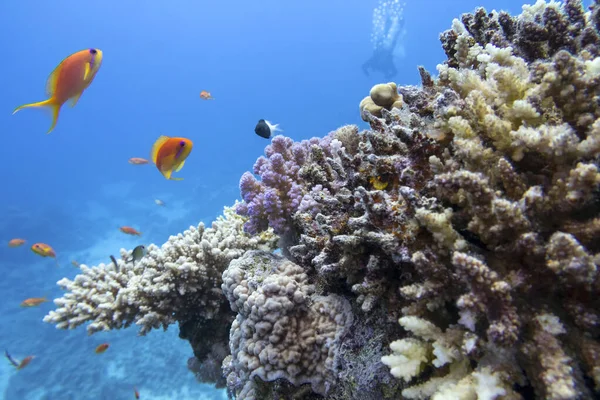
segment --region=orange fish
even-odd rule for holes
[[[31,355],[26,357],[18,364],[17,370],[20,370],[26,367],[35,357],[36,356]]]
[[[109,347],[109,345],[108,343],[104,343],[99,345],[98,345],[95,350],[95,353],[98,354],[104,353]]]
[[[213,97],[212,97],[211,93],[207,91],[204,90],[200,92],[200,98],[204,100],[212,100],[215,98]]]
[[[138,390],[136,390],[138,389],[134,387],[134,393],[135,399],[140,399],[140,395]]]
[[[21,246],[22,245],[26,242],[24,239],[16,238],[13,239],[12,239],[8,242],[8,246],[12,248]]]
[[[132,235],[141,236],[142,234],[142,233],[131,227],[127,226],[124,226],[119,228],[122,232],[127,234]]]
[[[54,70],[47,79],[46,86],[46,95],[50,98],[40,102],[25,104],[18,107],[12,112],[14,114],[22,109],[32,107],[47,107],[51,108],[53,115],[52,123],[47,133],[49,133],[55,128],[58,118],[60,110],[64,103],[71,99],[70,106],[75,106],[83,92],[92,82],[102,63],[103,53],[99,49],[90,48],[74,53],[63,60]]]
[[[36,357],[31,355],[26,357],[22,360],[19,362],[12,357],[8,352],[9,351],[5,350],[5,356],[14,367],[18,370],[20,370],[26,367],[26,366]]]
[[[56,254],[52,247],[44,243],[36,243],[31,246],[31,250],[35,253],[43,257],[50,257],[55,259],[58,266],[58,262],[56,259]]]
[[[22,307],[33,307],[38,306],[43,303],[48,302],[48,299],[45,297],[41,298],[29,298],[23,301],[20,305]]]
[[[137,165],[141,165],[148,164],[149,162],[149,160],[142,158],[137,157],[133,157],[128,160],[128,161],[130,164]]]
[[[156,165],[158,169],[166,179],[173,180],[181,180],[184,178],[173,178],[171,173],[180,171],[184,165],[186,159],[192,151],[193,144],[191,140],[185,138],[177,137],[160,136],[153,145],[151,153],[151,159]]]

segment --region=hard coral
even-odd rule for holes
[[[351,326],[353,318],[349,302],[338,295],[314,296],[315,289],[308,281],[308,277],[301,267],[283,258],[265,252],[249,251],[241,258],[233,261],[223,275],[223,291],[237,316],[231,327],[230,340],[231,356],[224,364],[230,389],[234,391],[238,399],[266,398],[264,394],[259,396],[260,388],[255,384],[256,377],[265,382],[283,379],[297,386],[309,382],[313,392],[326,395],[336,383],[334,368],[342,337]]]
[[[370,92],[370,95],[364,98],[360,103],[359,107],[362,119],[368,122],[368,114],[374,115],[380,117],[383,109],[390,110],[393,108],[399,108],[403,105],[402,97],[398,92],[397,85],[392,82],[385,84],[378,84],[373,86]]]
[[[44,321],[54,324],[61,329],[73,329],[89,321],[88,334],[127,327],[134,323],[140,327],[140,334],[144,335],[153,328],[166,327],[176,322],[180,323],[182,335],[195,344],[197,331],[212,332],[213,341],[203,349],[196,348],[196,357],[203,359],[214,356],[220,352],[213,345],[221,340],[227,343],[228,327],[234,317],[220,290],[222,273],[231,261],[252,249],[274,250],[278,238],[270,230],[259,236],[251,237],[241,231],[246,219],[237,215],[231,207],[225,207],[224,216],[218,218],[209,229],[202,223],[176,236],[172,236],[160,247],[153,245],[148,246],[148,254],[138,262],[128,261],[131,257],[130,251],[122,250],[118,264],[101,264],[95,267],[81,266],[81,273],[72,280],[64,278],[57,283],[68,293],[54,301],[58,308],[44,317]],[[226,354],[217,355],[217,371]],[[226,330],[218,330],[223,324]]]
[[[357,128],[345,127],[321,140],[312,139],[311,152],[319,156],[305,159],[302,168],[312,174],[286,175],[299,185],[302,206],[284,209],[285,231],[282,252],[302,267],[321,293],[344,293],[358,309],[354,320],[362,318],[361,312],[377,312],[385,308],[393,319],[398,309],[403,315],[431,320],[438,332],[456,332],[473,338],[471,351],[463,352],[453,378],[455,393],[480,393],[485,382],[496,382],[486,398],[525,396],[529,387],[541,398],[590,397],[598,383],[591,387],[583,378],[597,379],[598,363],[595,351],[600,339],[598,252],[600,121],[600,79],[597,54],[597,2],[587,15],[578,1],[567,1],[564,6],[540,1],[517,17],[482,10],[454,21],[453,28],[441,37],[448,59],[434,80],[421,68],[422,87],[398,87],[404,103],[401,109],[379,109],[380,117],[364,111],[372,130],[360,133]],[[428,353],[407,338],[392,348],[423,360],[422,364],[401,364],[394,373],[409,378],[430,370]],[[553,334],[551,352],[538,358],[543,316],[551,316],[567,335]],[[567,35],[559,40],[546,33],[556,28]],[[447,395],[430,385],[426,397]],[[254,208],[257,220],[270,215]],[[568,360],[569,368],[563,367],[553,359]],[[258,188],[277,187],[256,180]],[[431,383],[443,376],[434,372]]]

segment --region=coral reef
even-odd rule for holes
[[[600,109],[600,0],[586,13],[580,1],[546,2],[540,0],[517,16],[481,9],[453,21],[452,28],[439,36],[447,56],[435,79],[419,67],[422,85],[398,87],[393,83],[374,86],[368,101],[361,102],[361,115],[372,128],[361,132],[356,126],[344,126],[324,137],[297,142],[278,135],[239,183],[242,200],[210,234],[203,226],[172,239],[160,249],[154,247],[140,264],[84,268],[74,282],[64,280],[59,283],[69,291],[46,320],[66,329],[90,321],[89,331],[117,328],[136,322],[142,331],[179,321],[182,337],[190,341],[197,357],[189,362],[199,379],[227,386],[230,396],[240,399],[282,398],[373,399],[399,398],[516,399],[522,398],[585,399],[600,396]],[[272,254],[278,236],[282,255]]]
[[[278,137],[255,173],[285,174],[286,181],[295,186],[296,207],[282,207],[277,215],[285,255],[302,266],[322,292],[352,293],[350,299],[368,313],[383,306],[391,317],[398,313],[428,326],[427,343],[408,338],[393,343],[394,355],[383,358],[398,378],[408,381],[426,370],[427,381],[402,392],[407,398],[442,397],[453,390],[466,396],[481,395],[481,382],[494,383],[486,398],[525,396],[528,389],[541,398],[589,398],[600,382],[586,383],[598,377],[599,299],[600,227],[597,220],[600,213],[598,157],[600,153],[599,91],[597,3],[587,15],[578,1],[567,1],[564,6],[540,1],[517,17],[481,9],[454,22],[452,30],[440,35],[449,60],[438,67],[439,78],[433,79],[421,68],[422,87],[399,87],[405,105],[400,109],[379,109],[382,119],[362,109],[373,130],[360,133],[354,127],[345,127],[323,138],[302,142],[302,162],[293,167],[294,159],[287,156],[299,145]],[[280,192],[277,178],[240,186],[245,200],[262,191]],[[251,202],[238,208],[252,220],[274,219],[272,208],[258,209]],[[448,335],[445,360],[431,363],[431,347]],[[570,38],[560,45],[551,41],[550,26],[564,26]],[[280,155],[289,164],[284,172],[276,167]],[[547,35],[534,38],[533,28],[546,29]],[[449,363],[451,369],[431,370]],[[553,330],[540,320],[552,320]]]
[[[227,347],[228,327],[235,317],[221,292],[221,274],[232,260],[253,249],[272,250],[276,248],[277,238],[270,230],[252,238],[241,231],[245,219],[235,214],[232,207],[225,207],[223,214],[207,229],[202,223],[176,236],[172,236],[160,247],[149,244],[147,255],[137,262],[131,261],[131,251],[122,250],[118,265],[111,264],[92,267],[81,265],[81,273],[72,280],[64,278],[57,283],[68,293],[54,301],[58,308],[44,317],[44,321],[54,324],[61,329],[73,329],[87,322],[88,333],[124,328],[134,323],[139,326],[139,331],[142,336],[152,329],[161,327],[166,328],[177,321],[180,325],[180,336],[194,344],[196,358],[209,361],[216,359],[215,370],[219,372],[221,362],[228,352]],[[199,374],[204,377],[214,375],[215,371],[203,371]],[[204,339],[208,333],[213,339],[209,344]],[[217,378],[222,381],[221,373],[216,373]]]

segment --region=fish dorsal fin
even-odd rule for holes
[[[56,86],[56,82],[58,77],[59,72],[61,69],[65,60],[63,60],[50,74],[47,79],[46,86],[46,95],[51,98],[54,94]]]
[[[80,92],[80,93],[74,96],[70,99],[70,107],[74,107],[76,105],[80,98],[83,92]]]
[[[175,170],[175,172],[176,172],[180,171],[183,167],[185,163],[185,159],[184,162],[183,160]]]
[[[151,152],[151,157],[152,161],[156,164],[157,158],[158,153],[161,147],[166,141],[170,139],[170,137],[163,135],[157,139],[153,145]]]

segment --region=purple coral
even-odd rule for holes
[[[249,172],[244,173],[240,181],[240,192],[244,202],[237,205],[236,212],[240,215],[249,217],[249,221],[244,226],[246,233],[255,234],[272,227],[277,234],[283,234],[289,229],[291,216],[298,210],[304,196],[312,188],[300,176],[301,169],[312,161],[310,155],[312,146],[316,146],[330,157],[330,150],[331,138],[327,137],[322,139],[314,138],[300,142],[295,142],[290,138],[279,135],[273,138],[272,143],[265,148],[265,156],[259,157],[254,165],[253,172],[260,177],[260,182]]]

